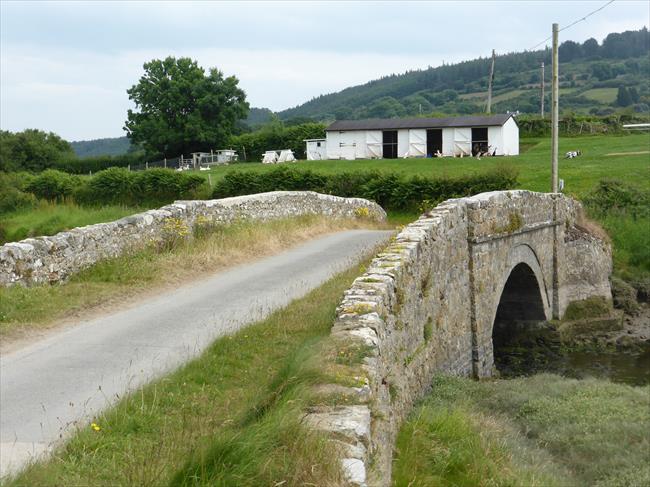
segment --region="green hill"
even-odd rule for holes
[[[71,145],[76,155],[80,158],[102,156],[113,156],[126,154],[130,150],[131,146],[129,139],[125,136],[124,137],[110,138],[106,138],[90,140],[70,142]]]
[[[484,111],[490,62],[490,58],[480,58],[455,64],[391,75],[334,93],[319,96],[303,104],[278,113],[281,119],[308,118],[314,120],[352,119],[379,117],[399,117],[433,113],[466,114]],[[561,110],[606,115],[621,107],[629,107],[636,112],[647,112],[650,108],[650,36],[646,27],[640,30],[609,34],[600,45],[593,37],[581,44],[569,40],[560,45],[560,68]],[[541,61],[546,64],[545,81],[550,88],[551,68],[551,51],[547,50],[517,52],[496,56],[492,112],[518,111],[525,113],[539,113],[540,97]],[[550,108],[550,89],[547,89],[545,107]]]

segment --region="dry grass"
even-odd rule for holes
[[[379,225],[365,220],[334,220],[319,215],[263,222],[242,222],[205,229],[197,238],[177,242],[175,246],[164,250],[149,248],[134,254],[101,262],[75,276],[64,284],[35,286],[27,289],[19,286],[0,289],[0,336],[4,352],[32,339],[43,331],[68,325],[72,322],[117,308],[126,307],[147,297],[228,268],[280,252],[308,240],[330,233],[350,229],[375,227]]]

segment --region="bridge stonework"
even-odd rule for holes
[[[529,298],[538,300],[542,319],[561,318],[570,302],[593,296],[610,298],[611,251],[607,242],[587,230],[579,202],[559,194],[547,194],[524,191],[486,193],[467,198],[448,200],[403,229],[345,294],[332,330],[332,340],[343,357],[353,348],[363,356],[360,364],[347,368],[356,383],[354,387],[337,385],[333,390],[344,399],[331,405],[312,408],[307,417],[312,426],[332,433],[343,450],[343,469],[352,485],[389,485],[393,444],[400,425],[416,401],[428,392],[434,375],[441,373],[480,377],[491,376],[493,368],[492,327],[509,279],[516,274],[538,285],[517,292],[522,283],[515,281],[510,306],[513,310],[527,310]]]

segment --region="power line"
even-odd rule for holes
[[[575,25],[580,22],[585,21],[589,17],[602,10],[615,1],[616,0],[611,0],[606,3],[597,9],[589,13],[583,17],[576,20],[566,26],[561,28],[558,32],[565,30]],[[551,35],[545,39],[531,48],[527,49],[529,51],[533,50],[539,46],[545,43],[553,37]]]

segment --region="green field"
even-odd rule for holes
[[[585,91],[581,95],[589,99],[603,103],[612,103],[616,100],[617,94],[617,88],[596,88]]]
[[[391,171],[406,175],[455,176],[477,171],[501,164],[512,165],[519,170],[519,188],[537,191],[550,191],[550,139],[522,139],[520,144],[523,150],[519,157],[471,158],[410,159],[302,161],[292,165],[325,173],[372,170]],[[590,190],[603,178],[616,178],[633,183],[644,189],[650,189],[650,153],[609,156],[604,154],[631,152],[650,151],[650,134],[635,134],[620,136],[590,136],[560,139],[560,158],[568,151],[581,150],[583,155],[576,159],[560,159],[560,178],[565,179],[565,192],[580,197]],[[215,167],[210,171],[203,171],[199,173],[207,178],[209,174],[213,183],[230,171],[270,171],[275,165],[264,165],[260,163],[241,163],[228,166]]]

